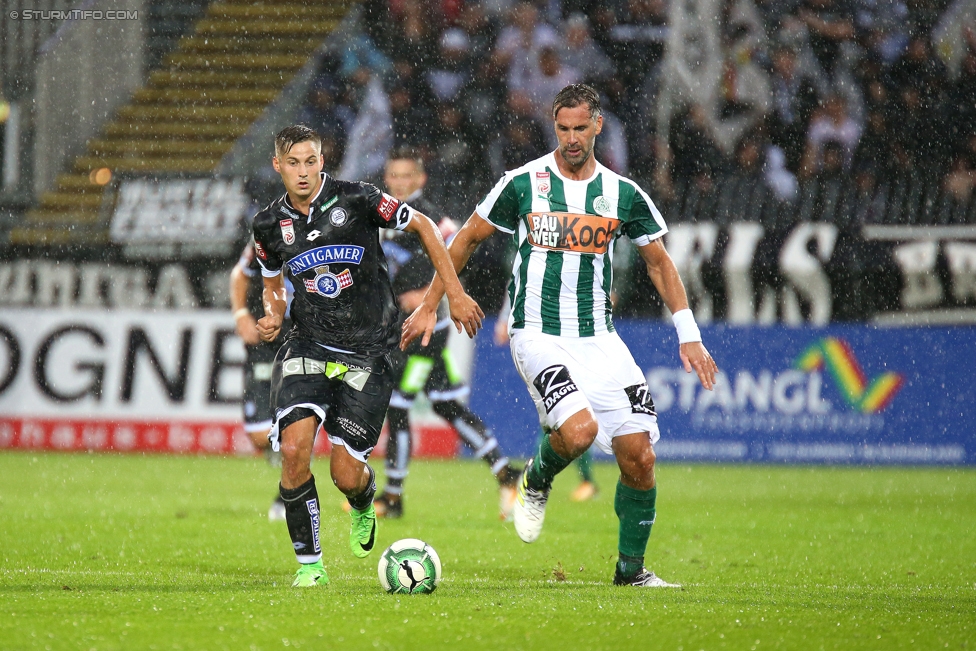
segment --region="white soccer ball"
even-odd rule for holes
[[[441,563],[435,550],[429,544],[417,539],[402,539],[389,546],[380,557],[378,567],[379,582],[387,592],[395,594],[421,594],[433,592],[441,578]]]

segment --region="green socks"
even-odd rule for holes
[[[533,461],[527,477],[529,487],[538,490],[548,490],[555,476],[569,465],[572,460],[565,459],[555,452],[551,446],[549,440],[550,436],[548,432],[542,438],[538,452]]]
[[[647,544],[656,515],[656,487],[646,491],[630,488],[618,481],[616,489],[614,507],[619,520],[619,534],[618,549],[621,556],[617,566],[623,576],[633,576],[641,570]]]
[[[590,450],[588,449],[576,460],[582,481],[593,482],[592,465],[591,467],[592,460]]]

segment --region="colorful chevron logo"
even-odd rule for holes
[[[848,343],[838,338],[828,337],[820,340],[808,347],[798,358],[795,365],[798,369],[806,372],[821,370],[826,367],[845,400],[851,407],[863,413],[878,413],[888,406],[903,384],[903,375],[893,372],[884,372],[868,383],[862,369]]]

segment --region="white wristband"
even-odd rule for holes
[[[237,309],[238,310],[234,311],[233,316],[235,320],[240,318],[246,315],[250,316],[250,310],[245,307]]]
[[[680,344],[692,342],[702,342],[701,334],[691,310],[687,308],[677,311],[672,315],[672,319],[675,326]]]

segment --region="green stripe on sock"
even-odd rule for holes
[[[614,507],[619,520],[619,527],[618,550],[621,554],[632,557],[643,558],[646,550],[647,544],[656,515],[656,501],[657,491],[656,487],[646,491],[630,488],[618,481],[616,489]]]

